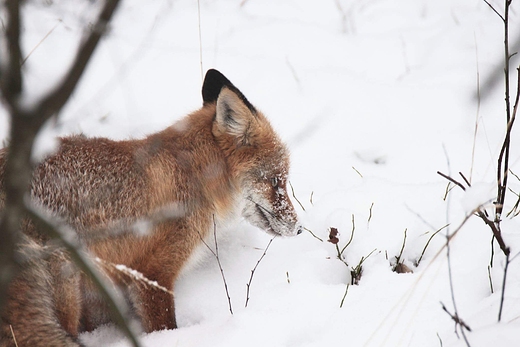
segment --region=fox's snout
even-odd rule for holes
[[[291,202],[288,197],[285,187],[274,188],[275,194],[272,187],[264,187],[250,190],[246,200],[246,205],[242,213],[246,220],[270,234],[290,237],[298,235],[302,233],[303,227],[299,222],[297,214]]]

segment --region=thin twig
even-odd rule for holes
[[[500,247],[504,254],[509,254],[510,250],[506,245],[502,237],[502,234],[500,228],[500,223],[496,221],[493,221],[488,218],[487,214],[484,209],[480,206],[473,212],[480,217],[485,223],[485,224],[489,226],[493,233]],[[442,173],[439,170],[437,173],[451,182],[455,184],[465,191],[466,189],[462,184],[451,177]],[[495,205],[498,206],[498,204]]]
[[[371,223],[370,222],[372,218],[372,211],[374,204],[374,203],[373,201],[369,209],[369,216],[367,220],[367,223]]]
[[[349,240],[342,249],[340,253],[338,254],[341,256],[345,250],[351,243],[353,239],[355,230],[355,218],[353,213],[352,215],[352,226],[350,238]]]
[[[505,21],[504,17],[486,0],[482,0],[500,17],[500,19],[503,21]]]
[[[22,60],[20,65],[23,66],[27,60],[38,47],[43,43],[62,22],[61,18],[56,25],[38,42],[26,56],[23,60]]]
[[[460,173],[459,171],[459,175],[461,176],[468,187],[471,187],[471,183],[468,180],[461,171]]]
[[[340,303],[340,308],[342,308],[344,303],[344,301],[347,295],[350,284],[351,283],[347,283],[346,288],[344,294]]]
[[[293,198],[296,200],[304,212],[306,211],[304,207],[300,201],[299,201],[295,195],[295,192],[293,187],[290,181],[289,180],[289,184],[291,188]]]
[[[307,231],[315,238],[322,242],[324,242],[323,239],[322,239],[314,234],[311,230],[305,227],[302,228]]]
[[[363,263],[378,249],[376,248],[370,252],[366,257],[362,256],[359,262],[356,267],[352,268],[351,269],[351,283],[352,285],[356,285],[358,284],[362,274],[363,270]]]
[[[494,258],[494,243],[495,237],[493,233],[491,240],[490,247],[491,248],[490,261],[489,265],[492,269],[493,266]]]
[[[440,228],[433,233],[430,237],[425,245],[421,254],[421,255],[418,260],[417,260],[415,265],[418,266],[420,263],[423,257],[426,250],[434,236],[438,234],[441,231],[449,226],[451,224],[446,224],[446,225]]]
[[[501,321],[503,308],[505,293],[506,281],[509,263],[509,254],[506,254],[506,261],[504,270],[504,274],[503,279],[501,296],[500,303],[498,318],[498,322],[500,322]]]
[[[404,231],[404,235],[403,242],[400,252],[396,258],[396,264],[394,268],[398,266],[401,260],[402,254],[404,250],[406,242],[407,234],[407,227]]]
[[[460,326],[460,330],[462,334],[467,346],[470,347],[469,341],[468,341],[466,336],[464,330],[471,332],[471,328],[461,319],[460,318],[457,313],[453,314],[450,313],[442,302],[441,301],[442,308],[452,319],[455,322],[456,326]]]
[[[487,268],[488,272],[488,277],[490,286],[490,290],[492,294],[494,293],[493,282],[491,274],[491,268],[488,264]]]
[[[475,47],[476,66],[477,84],[476,82],[477,92],[477,108],[476,112],[474,132],[473,137],[473,141],[471,159],[471,163],[469,177],[469,182],[471,182],[472,178],[474,165],[475,161],[475,155],[477,138],[479,122],[480,115],[481,101],[480,77],[479,63],[478,54],[478,46],[475,33],[474,35]]]
[[[451,182],[448,182],[447,187],[446,185],[445,193],[443,197],[443,201],[446,201],[449,193],[455,186],[452,186]]]
[[[259,259],[254,267],[251,271],[251,275],[249,280],[247,284],[246,283],[247,288],[246,295],[245,307],[247,307],[250,298],[249,293],[250,295],[250,289],[254,274],[257,268],[262,260],[265,256],[271,244],[276,237],[276,235],[271,238],[262,255]]]
[[[352,168],[362,179],[363,177],[363,176],[353,165]]]
[[[443,343],[441,338],[439,334],[440,333],[436,333],[437,336],[439,340],[440,346],[441,347],[443,347]]]
[[[217,261],[223,282],[228,302],[229,309],[231,314],[233,315],[233,312],[231,300],[226,279],[225,276],[224,271],[221,264],[219,255],[218,250],[218,245],[216,233],[216,224],[215,217],[213,214],[213,231],[215,247],[215,251],[208,245],[199,231],[197,229],[197,232],[202,242],[213,255]]]
[[[517,94],[513,113],[511,116],[510,91],[510,60],[511,56],[509,52],[509,7],[511,3],[511,0],[505,0],[503,21],[504,25],[504,72],[505,94],[507,129],[502,148],[498,159],[497,178],[497,199],[495,211],[495,221],[498,229],[504,205],[509,170],[510,138],[511,131],[515,118],[518,99],[520,92],[520,73],[518,73]]]
[[[449,176],[439,171],[437,171],[437,175],[438,174],[444,178],[448,180],[458,186],[464,191],[466,190],[466,187],[456,180]]]
[[[197,4],[198,22],[198,29],[199,49],[200,68],[201,76],[201,81],[203,81],[204,77],[203,63],[202,44],[202,38],[201,19],[201,13],[200,0],[197,0]]]

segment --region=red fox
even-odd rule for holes
[[[216,70],[208,70],[202,87],[203,107],[162,131],[139,140],[115,141],[107,139],[76,136],[62,138],[58,151],[44,160],[35,168],[31,188],[31,197],[34,204],[70,226],[75,232],[75,236],[91,257],[101,263],[116,264],[136,270],[165,289],[164,291],[130,281],[116,271],[102,269],[111,281],[119,288],[146,332],[176,328],[174,299],[171,293],[177,276],[206,237],[212,235],[213,227],[240,213],[252,224],[274,235],[293,236],[302,232],[286,188],[289,166],[289,153],[267,120],[226,77]],[[20,253],[26,257],[22,270],[10,285],[7,303],[0,321],[0,346],[22,346],[79,346],[78,333],[92,330],[110,320],[109,310],[87,277],[77,270],[65,251],[60,249],[30,222],[26,220],[21,228],[23,232]],[[7,148],[0,150],[0,187],[4,186],[3,171]],[[0,213],[3,205],[3,193],[0,188]],[[139,223],[149,228],[135,228]]]

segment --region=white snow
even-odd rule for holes
[[[491,230],[475,216],[458,229],[468,213],[483,203],[491,214],[498,157],[505,129],[502,79],[488,89],[489,76],[503,63],[502,25],[495,13],[481,0],[263,0],[200,0],[201,43],[196,1],[180,0],[125,0],[78,88],[48,135],[79,133],[118,139],[140,137],[165,127],[201,106],[200,43],[203,69],[216,68],[225,74],[271,121],[292,152],[291,182],[305,211],[294,201],[304,226],[324,241],[320,241],[307,232],[295,238],[276,238],[254,274],[248,307],[244,307],[249,276],[271,237],[244,222],[234,227],[233,234],[218,246],[235,314],[230,314],[219,268],[211,254],[201,265],[184,274],[175,287],[178,329],[140,335],[144,346],[391,346],[452,347],[467,346],[441,304],[454,313],[444,235],[459,230],[449,244],[454,296],[459,316],[473,331],[465,332],[472,347],[493,345],[507,347],[520,346],[520,257],[514,258],[509,265],[502,321],[497,322],[505,259],[495,241],[493,266],[488,273],[491,256]],[[75,6],[85,2],[68,0],[35,6],[31,0],[26,6],[24,52],[29,53],[49,31],[55,28],[30,56],[25,67],[29,99],[33,99],[54,84],[72,56],[72,52],[94,10]],[[111,325],[81,336],[87,346],[129,346],[127,340]],[[502,229],[513,258],[520,252],[519,219],[503,216]],[[336,258],[336,247],[327,241],[330,226],[339,228],[341,249],[350,238],[353,214],[355,222],[354,239],[344,253],[349,268]],[[461,171],[475,186],[466,193],[455,186],[444,200],[447,182],[435,172],[440,171],[458,179]],[[520,135],[516,126],[512,133],[511,170],[520,175]],[[364,263],[359,285],[350,285],[341,309],[340,304],[350,279],[350,270],[372,251],[376,250]],[[395,274],[390,265],[401,249],[405,230],[407,237],[402,259],[413,274]],[[511,42],[516,42],[520,33],[519,3],[513,2],[511,14]],[[0,108],[0,141],[8,135],[6,110]],[[432,239],[418,267],[413,266],[433,232],[450,223]],[[511,210],[518,196],[508,191],[505,212]],[[508,181],[513,192],[520,192],[520,182],[511,174]],[[482,95],[479,108],[476,96],[478,77]],[[501,1],[490,1],[500,12],[504,9]],[[512,58],[512,71],[520,60]],[[479,126],[473,146],[476,120]]]

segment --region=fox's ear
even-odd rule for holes
[[[249,145],[251,132],[252,129],[251,124],[256,116],[256,112],[254,109],[250,109],[238,93],[225,86],[221,90],[217,99],[216,110],[216,116],[215,121],[219,134],[226,133],[234,137],[238,145]]]
[[[211,69],[207,71],[203,84],[202,91],[203,103],[205,105],[216,102],[221,92],[222,88],[226,87],[237,95],[245,105],[245,106],[251,110],[251,112],[256,113],[256,110],[243,94],[220,72],[214,69]]]
[[[202,93],[203,101],[204,105],[211,103],[216,102],[223,86],[228,86],[228,87],[232,86],[234,87],[230,81],[220,72],[214,69],[211,69],[207,71],[203,84]]]

